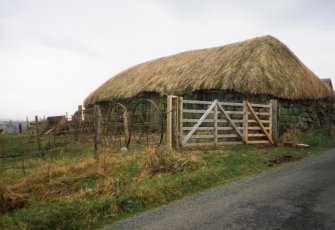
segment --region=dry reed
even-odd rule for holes
[[[301,137],[301,131],[299,129],[295,128],[292,128],[288,129],[279,137],[278,142],[281,145],[286,145],[288,144],[292,146],[296,146],[299,142]]]
[[[162,148],[156,148],[148,147],[143,153],[143,159],[141,167],[142,171],[140,178],[140,180],[150,176],[159,175],[163,173],[175,173],[180,172],[193,171],[205,166],[206,164],[202,157],[194,152],[184,153],[177,152],[173,150]]]

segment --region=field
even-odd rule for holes
[[[335,139],[321,132],[310,132],[301,135],[301,141],[312,146],[306,149],[280,146],[234,146],[218,148],[175,150],[147,148],[143,149],[131,149],[125,152],[118,150],[105,150],[101,153],[99,161],[94,159],[91,146],[78,143],[73,141],[65,148],[60,151],[48,153],[43,160],[35,154],[23,154],[15,156],[17,152],[25,148],[21,143],[25,136],[0,136],[0,146],[2,150],[11,148],[14,157],[0,155],[0,229],[94,229],[142,211],[162,205],[189,195],[268,170],[284,163],[297,160],[324,152],[335,147]],[[26,148],[34,148],[27,144]]]

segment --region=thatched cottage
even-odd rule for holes
[[[89,95],[84,102],[86,108],[95,104],[106,105],[111,102],[121,101],[128,102],[139,96],[164,99],[165,95],[182,95],[186,97],[209,100],[213,99],[239,101],[246,99],[262,102],[272,99],[278,99],[279,109],[279,120],[281,130],[293,126],[305,129],[324,126],[326,122],[335,122],[334,113],[334,92],[300,61],[287,46],[272,36],[264,36],[219,47],[189,51],[149,61],[130,68],[114,76]]]

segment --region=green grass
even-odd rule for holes
[[[151,174],[145,174],[148,163],[148,150],[137,150],[125,152],[109,152],[98,162],[93,161],[91,151],[71,151],[60,153],[56,156],[49,156],[44,161],[14,158],[11,162],[3,161],[6,166],[11,165],[1,171],[1,184],[11,189],[17,193],[25,193],[28,184],[37,183],[34,189],[36,196],[31,195],[29,204],[23,208],[0,214],[0,229],[93,229],[145,210],[160,206],[189,195],[268,170],[277,165],[270,165],[268,161],[288,155],[298,159],[320,154],[325,151],[335,147],[334,139],[320,132],[310,132],[302,136],[303,143],[311,144],[310,149],[302,149],[285,147],[259,146],[233,146],[221,148],[210,148],[199,150],[183,150],[179,152],[170,152],[164,149],[160,154],[166,154],[167,159],[157,158],[160,160],[150,165],[169,166],[170,168]],[[177,170],[173,164],[173,157],[187,156],[193,154],[206,163],[201,164],[189,171]],[[20,166],[23,161],[27,166],[24,174]],[[61,192],[55,195],[51,192],[61,188]],[[44,187],[39,186],[39,183],[44,183]]]

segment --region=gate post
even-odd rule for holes
[[[247,144],[248,144],[248,116],[249,118],[248,113],[248,109],[246,101],[243,101],[243,131],[244,143]]]
[[[169,148],[173,148],[177,146],[178,140],[179,139],[178,130],[179,125],[178,120],[177,110],[178,98],[177,96],[169,95],[167,98],[167,145]]]
[[[178,136],[177,134],[178,140],[178,147],[182,147],[183,133],[183,97],[178,97],[177,110],[177,120],[178,120],[177,124],[178,128],[177,127]]]
[[[270,110],[271,110],[272,114],[270,115],[272,118],[272,120],[270,121],[272,124],[272,139],[274,144],[277,144],[279,132],[278,134],[278,105],[277,100],[270,100],[271,106],[272,106]]]

